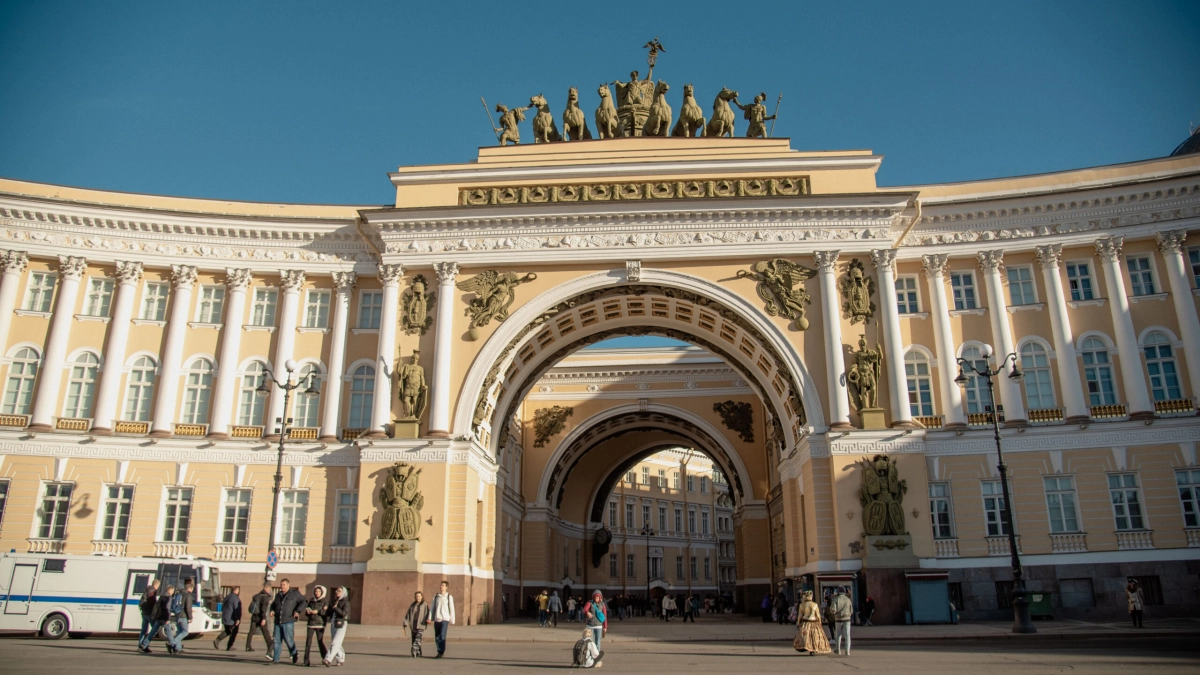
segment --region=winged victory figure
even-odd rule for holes
[[[772,316],[778,315],[794,320],[797,330],[806,330],[810,323],[805,316],[806,310],[805,305],[812,303],[809,294],[800,284],[816,275],[817,271],[782,258],[768,261],[761,261],[754,264],[750,271],[738,270],[737,277],[751,277],[757,281],[757,293],[765,303],[765,310]]]

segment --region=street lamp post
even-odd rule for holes
[[[1010,600],[1014,613],[1013,633],[1037,633],[1032,623],[1029,606],[1030,602],[1023,577],[1023,571],[1019,556],[1012,511],[1007,469],[1003,456],[998,420],[999,407],[996,403],[993,378],[1001,373],[1011,359],[1012,365],[1007,376],[1014,380],[1024,377],[1018,366],[1016,353],[1010,353],[1001,360],[997,367],[993,368],[989,364],[993,351],[991,345],[981,346],[982,366],[960,357],[956,359],[959,369],[955,382],[964,388],[970,381],[964,371],[969,371],[984,379],[987,383],[991,411],[990,415],[998,457],[998,470],[1000,474],[1003,498],[1002,517],[1007,533],[1010,550],[1013,581]]]
[[[654,532],[648,523],[644,523],[640,533],[646,537],[647,585],[647,592],[646,603],[650,602],[651,573],[650,560],[650,538],[655,534]]]
[[[289,358],[284,365],[288,375],[283,383],[278,382],[270,369],[264,369],[266,373],[255,391],[256,396],[266,399],[271,390],[267,380],[284,391],[283,411],[286,417],[291,393],[303,385],[305,389],[298,394],[310,398],[318,397],[319,391],[311,384],[316,372],[311,372],[302,380],[293,381],[293,376],[298,366],[295,360]],[[268,557],[275,547],[278,511],[282,480],[282,464],[288,427],[293,420],[288,416],[285,423],[284,418],[276,418],[275,423],[279,425],[277,464],[274,480],[273,497],[268,544]],[[270,581],[271,567],[266,570],[267,575],[265,580]]]

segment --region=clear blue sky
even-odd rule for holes
[[[666,47],[654,74],[672,84],[671,103],[678,110],[683,83],[693,83],[705,110],[721,85],[739,90],[746,101],[759,91],[785,94],[776,133],[802,149],[869,148],[886,156],[878,181],[882,185],[953,181],[1050,171],[1164,156],[1187,136],[1189,123],[1200,123],[1200,2],[772,2],[366,2],[126,2],[0,1],[0,176],[115,190],[249,200],[382,204],[392,195],[385,173],[399,165],[468,161],[480,145],[495,144],[478,96],[514,106],[544,92],[557,120],[569,86],[579,86],[589,120],[597,102],[596,86],[645,68],[644,42],[657,35]]]

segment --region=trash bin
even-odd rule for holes
[[[1052,594],[1049,592],[1032,592],[1029,594],[1030,602],[1030,613],[1032,617],[1040,617],[1053,619],[1052,604]]]

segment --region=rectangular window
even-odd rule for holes
[[[1010,293],[1010,301],[1013,306],[1033,304],[1037,302],[1034,286],[1032,268],[1027,266],[1009,267],[1006,270]]]
[[[1200,528],[1200,470],[1176,470],[1176,480],[1186,528]]]
[[[1200,288],[1200,248],[1192,248],[1188,250],[1188,258],[1195,288]]]
[[[46,539],[63,539],[68,518],[73,485],[68,483],[46,483],[40,516],[39,533],[39,538]]]
[[[650,505],[644,505],[642,507],[642,519],[643,527],[646,528],[650,527],[651,511]]]
[[[932,392],[929,362],[922,354],[911,350],[904,359],[910,409],[912,416],[930,416],[934,414],[932,402]]]
[[[0,480],[0,530],[2,530],[4,514],[9,486],[9,481],[5,480]]]
[[[1090,269],[1090,263],[1084,262],[1066,264],[1066,268],[1071,300],[1075,301],[1090,300],[1094,299],[1093,284]]]
[[[139,318],[145,320],[161,321],[165,320],[165,312],[167,303],[169,284],[157,282],[148,282],[145,286]]]
[[[955,310],[969,310],[977,308],[974,282],[972,273],[968,272],[960,272],[950,274]]]
[[[658,485],[660,489],[666,489],[667,485],[667,482],[665,474],[665,470],[660,469],[658,472]]]
[[[711,558],[706,556],[704,559],[704,580],[711,580],[712,577],[711,572]]]
[[[680,479],[680,475],[678,471],[674,471],[673,474],[673,478],[672,485],[673,489],[678,490],[681,488]]]
[[[627,554],[626,559],[626,574],[628,579],[636,579],[635,560],[634,554]]]
[[[1000,481],[983,481],[982,490],[987,531],[987,536],[1004,536],[1010,533],[1011,525],[1005,516],[1003,492]]]
[[[107,541],[126,541],[127,537],[134,487],[130,486],[112,485],[106,487],[106,494],[104,502],[104,518],[101,535],[101,539]]]
[[[1078,532],[1079,528],[1076,504],[1076,497],[1072,477],[1068,476],[1044,477],[1044,483],[1052,533]]]
[[[197,323],[216,324],[221,323],[225,290],[224,286],[212,285],[201,287],[199,297],[196,319]]]
[[[378,329],[380,325],[383,300],[383,295],[382,291],[365,291],[360,294],[358,328],[367,329]]]
[[[700,494],[707,494],[708,484],[708,480],[707,476],[700,476]]]
[[[192,488],[167,488],[164,517],[163,542],[187,543],[193,492]]]
[[[636,476],[635,471],[631,470],[626,473],[626,482],[632,485],[636,485]]]
[[[610,502],[608,506],[609,519],[609,527],[614,528],[618,527],[617,520],[617,506],[616,502]]]
[[[688,532],[692,534],[696,534],[696,511],[693,509],[689,509],[688,514]]]
[[[634,518],[634,505],[631,503],[626,503],[625,508],[625,527],[628,529],[635,529]]]
[[[709,534],[710,524],[710,515],[708,511],[702,509],[701,514],[701,534],[705,535]]]
[[[289,490],[283,492],[282,515],[282,529],[280,539],[280,544],[300,546],[305,545],[305,537],[307,521],[308,492],[304,490]]]
[[[694,476],[688,474],[687,479],[687,492],[695,492],[694,481]]]
[[[1134,296],[1152,295],[1156,293],[1149,257],[1137,257],[1131,256],[1126,258],[1130,275],[1132,291]]]
[[[278,294],[278,290],[273,288],[255,288],[254,292],[251,319],[250,324],[254,326],[274,326],[275,322]]]
[[[690,574],[692,579],[698,579],[697,556],[690,556]]]
[[[56,274],[49,272],[31,272],[23,309],[30,311],[47,312],[51,311],[56,280]]]
[[[84,314],[90,316],[108,317],[110,310],[114,284],[112,280],[106,279],[90,278],[84,309]]]
[[[674,509],[674,531],[678,533],[683,531],[682,509],[678,507]]]
[[[643,466],[641,470],[641,481],[643,485],[649,487],[650,483],[649,476],[649,467]]]
[[[614,553],[609,555],[609,574],[611,578],[618,578],[618,561],[617,554]]]
[[[324,328],[328,326],[328,321],[331,293],[327,290],[309,290],[306,295],[304,327],[317,328]]]
[[[658,526],[660,533],[667,531],[667,507],[659,505],[658,510]]]
[[[338,492],[337,523],[335,535],[335,545],[342,546],[354,546],[356,542],[356,528],[358,509],[358,492]]]
[[[933,533],[935,538],[941,539],[954,537],[950,506],[951,504],[948,483],[929,483],[930,509]]]
[[[676,575],[678,579],[685,579],[684,562],[683,556],[676,556]]]
[[[913,276],[900,277],[895,279],[895,288],[897,297],[898,309],[899,314],[914,314],[920,312],[918,299],[917,278]]]
[[[247,544],[248,519],[250,506],[251,489],[226,489],[223,511],[222,543],[237,544]]]
[[[1110,495],[1114,512],[1116,530],[1137,530],[1146,529],[1142,508],[1140,491],[1136,473],[1108,475],[1108,480]]]

